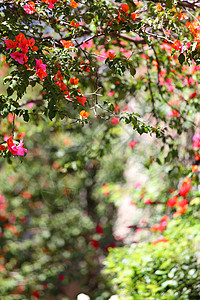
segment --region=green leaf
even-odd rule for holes
[[[28,122],[29,120],[29,115],[27,109],[23,115],[23,118],[25,122]]]
[[[52,120],[55,116],[56,114],[56,110],[50,110],[48,115],[50,120]]]
[[[129,66],[130,70],[130,74],[134,77],[136,73],[136,71],[132,63],[130,63]]]
[[[181,53],[178,58],[180,64],[182,65],[185,61],[185,55],[182,53]]]

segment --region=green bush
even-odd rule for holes
[[[105,271],[110,277],[111,284],[117,287],[117,292],[123,297],[128,300],[153,299],[158,300],[163,299],[199,299],[200,291],[200,283],[199,264],[195,255],[195,249],[191,241],[184,239],[179,240],[173,240],[156,244],[147,244],[133,245],[130,247],[117,248],[112,250],[105,263],[106,267]]]

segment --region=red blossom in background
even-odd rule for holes
[[[104,185],[103,183],[103,194],[107,196],[110,194],[109,191],[109,185],[105,183]]]
[[[184,199],[180,200],[177,204],[178,207],[183,207],[187,205],[188,203],[187,199]]]
[[[146,201],[145,199],[145,204],[148,205],[150,204],[151,206],[152,202],[151,199],[147,199]]]
[[[173,117],[179,118],[180,116],[179,112],[176,110],[172,110],[174,111],[170,111],[168,114],[168,116]]]
[[[133,140],[129,142],[129,146],[132,150],[136,145],[138,143],[134,140]]]
[[[48,8],[53,9],[54,8],[54,4],[58,1],[60,0],[40,0],[43,2],[49,4]]]
[[[4,145],[0,145],[0,151],[5,151],[6,149]]]
[[[95,231],[96,233],[102,235],[103,234],[103,230],[102,226],[98,225],[97,224]]]
[[[40,298],[40,294],[38,290],[35,291],[34,292],[33,290],[32,295],[38,299]]]
[[[99,242],[97,240],[93,239],[91,239],[90,242],[92,247],[96,250],[100,248]]]
[[[117,125],[120,121],[119,117],[112,117],[110,121],[112,125]]]
[[[191,184],[184,183],[181,187],[179,191],[179,195],[185,197],[187,195],[191,188],[192,187]]]
[[[105,246],[106,253],[107,252],[109,252],[109,248],[115,248],[116,246],[116,244],[115,243],[111,243],[111,244]]]
[[[193,149],[196,149],[200,148],[200,132],[199,130],[198,134],[194,135],[193,138]]]
[[[176,204],[178,200],[178,197],[171,197],[167,202],[167,206],[170,207],[174,207]]]
[[[66,277],[62,274],[58,274],[60,275],[58,277],[60,281],[63,281],[65,278]]]

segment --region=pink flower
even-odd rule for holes
[[[179,194],[179,195],[185,197],[188,193],[192,187],[191,184],[183,183],[184,184],[180,187]],[[186,198],[185,200],[187,201]]]
[[[31,2],[27,2],[29,3],[23,6],[25,7],[23,7],[26,13],[29,14],[33,14],[35,11],[35,3],[33,1],[29,1]]]
[[[14,59],[20,64],[23,64],[27,62],[28,60],[28,58],[24,53],[14,52],[15,53],[11,53],[10,56]]]
[[[200,148],[200,130],[198,134],[193,136],[193,142],[194,140],[193,145],[193,149],[195,149]]]
[[[33,107],[34,105],[34,103],[32,102],[28,103],[27,105],[29,109]]]
[[[136,182],[135,184],[135,188],[140,188],[142,184],[140,182]]]
[[[43,81],[44,78],[47,77],[46,68],[47,65],[42,63],[44,62],[40,59],[35,59],[36,61],[36,75],[38,75],[38,78],[39,76],[42,81]]]
[[[168,116],[173,117],[179,118],[180,116],[180,115],[177,110],[174,110],[170,112],[169,111]]]
[[[23,139],[19,141],[21,142],[17,145],[13,142],[13,138],[12,136],[8,138],[7,141],[8,149],[13,155],[17,155],[24,156],[25,153],[27,153],[27,149],[23,148],[24,144],[23,143]]]
[[[115,93],[115,91],[108,91],[108,96],[113,96]]]
[[[132,150],[134,148],[137,143],[137,142],[133,140],[129,142],[129,146]]]
[[[94,45],[93,41],[91,40],[87,42],[82,44],[80,47],[84,49],[91,49]]]

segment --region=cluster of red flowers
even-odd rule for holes
[[[36,61],[36,75],[38,75],[38,78],[39,76],[42,81],[43,81],[44,78],[47,77],[46,68],[46,64],[43,64],[43,61],[40,59],[35,59]]]
[[[59,0],[40,0],[43,2],[50,5],[49,6],[48,8],[53,9],[54,8],[54,4]]]
[[[161,223],[158,225],[156,224],[151,227],[151,231],[155,231],[162,232],[166,229],[167,223],[167,222],[169,218],[168,216],[163,216],[161,219]]]
[[[194,39],[194,41],[198,42],[197,43],[196,49],[199,49],[200,47],[200,41],[199,43],[200,35],[200,30],[199,21],[198,21],[200,18],[200,16],[198,16],[197,19],[190,23],[188,20],[186,23],[186,27],[190,30],[193,35]]]
[[[189,178],[185,178],[181,187],[180,186],[179,195],[180,196],[184,198],[179,200],[179,197],[177,196],[171,197],[167,202],[167,206],[170,207],[175,207],[176,205],[177,210],[174,214],[175,217],[180,215],[186,212],[187,210],[188,204],[188,200],[185,198],[190,190],[192,186],[191,185],[191,181]]]
[[[14,49],[14,51],[17,47],[18,49],[19,50],[14,52],[9,55],[14,59],[20,64],[25,64],[28,60],[28,58],[26,54],[28,53],[29,47],[30,47],[32,51],[37,51],[38,49],[38,47],[33,45],[35,45],[35,40],[34,38],[28,39],[25,38],[24,34],[20,33],[15,38],[16,41],[10,40],[11,39],[6,39],[5,42],[7,48],[5,49]],[[20,49],[22,52],[23,53],[19,52]]]
[[[56,84],[60,87],[64,94],[68,96],[68,98],[70,98],[68,89],[66,85],[63,81],[64,78],[61,74],[60,70],[58,70],[57,73],[54,78],[55,84]]]
[[[129,6],[126,4],[121,4],[121,10],[119,12],[118,17],[118,21],[121,22],[126,22],[123,20],[125,19],[121,17],[121,13],[125,13],[127,17],[129,15],[128,10],[129,12]],[[135,21],[137,17],[138,19],[139,15],[139,14],[134,13],[130,13],[132,14],[130,15],[132,20]]]

